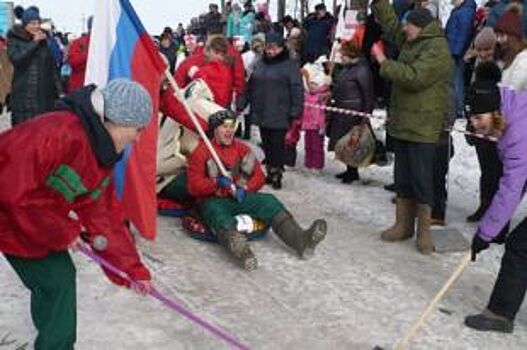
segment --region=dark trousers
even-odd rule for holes
[[[434,204],[434,190],[433,181],[434,167],[436,148],[436,144],[420,143],[400,140],[394,138],[393,143],[395,158],[395,191],[398,197],[405,198],[412,198],[423,204],[427,204],[432,208]]]
[[[46,258],[34,259],[22,258],[6,255],[6,259],[13,268],[24,284],[31,291],[31,316],[38,333],[34,346],[35,350],[73,350],[76,337],[76,273],[70,254],[66,251],[49,254]]]
[[[448,131],[443,133],[435,148],[436,151],[435,156],[433,181],[434,185],[434,205],[432,209],[432,217],[438,219],[444,219],[446,211],[446,204],[448,196],[447,189],[447,176],[449,168],[449,161],[454,155],[453,141]]]
[[[262,144],[265,155],[266,165],[272,168],[276,168],[283,169],[284,164],[285,160],[285,154],[286,150],[285,141],[286,130],[277,130],[264,128],[260,128],[260,133],[262,141]]]
[[[527,217],[512,231],[506,241],[505,250],[497,280],[490,298],[488,309],[498,315],[503,316],[513,321],[520,308],[525,296],[527,287]]]
[[[503,172],[503,166],[498,154],[496,143],[477,139],[474,143],[481,171],[479,187],[480,199],[480,205],[484,211],[489,207],[493,198],[499,187],[499,182]]]

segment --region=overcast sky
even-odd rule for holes
[[[142,21],[146,29],[153,34],[159,34],[166,25],[174,27],[180,22],[187,23],[190,18],[208,10],[208,4],[212,2],[220,3],[219,1],[209,0],[130,0],[135,9]],[[107,0],[19,0],[14,1],[15,5],[21,5],[25,7],[31,5],[35,5],[40,8],[41,16],[47,18],[52,18],[57,28],[62,31],[69,31],[77,33],[81,33],[83,17],[87,17],[94,12],[94,4],[103,5]]]

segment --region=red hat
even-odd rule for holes
[[[522,32],[522,25],[520,15],[516,9],[510,9],[503,14],[498,21],[494,29],[496,33],[502,33],[517,37],[521,39],[523,37]]]

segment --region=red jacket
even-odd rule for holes
[[[115,197],[111,178],[113,166],[101,166],[92,150],[88,136],[79,118],[68,110],[43,115],[0,134],[0,251],[15,256],[29,258],[42,258],[51,252],[67,250],[70,244],[78,238],[82,227],[86,229],[90,238],[103,234],[108,240],[107,248],[99,254],[134,278],[140,280],[150,280],[150,274],[141,262],[131,237],[126,228]],[[111,280],[119,284],[126,284],[118,277],[107,272]],[[77,214],[78,220],[69,216],[70,210]]]
[[[68,62],[72,69],[67,88],[67,92],[70,93],[83,86],[84,84],[87,63],[88,57],[88,52],[90,40],[90,35],[84,35],[79,38],[73,41],[70,46],[68,53]]]
[[[180,88],[186,87],[192,80],[188,74],[190,69],[194,66],[200,68],[206,64],[207,62],[205,58],[205,52],[204,48],[199,48],[190,56],[185,59],[176,70],[174,77]],[[245,88],[245,70],[240,52],[236,50],[232,44],[229,44],[229,48],[227,54],[233,58],[234,58],[234,64],[232,68],[231,78],[233,83],[232,88],[234,89],[230,92],[230,96],[227,105],[221,105],[224,107],[229,107],[232,97],[232,92],[236,93],[237,95],[241,95]]]
[[[219,189],[216,179],[212,179],[208,176],[206,162],[212,158],[203,141],[200,141],[199,146],[189,155],[187,168],[188,176],[188,191],[191,196],[203,199],[218,195]],[[234,140],[230,146],[221,146],[213,140],[211,142],[218,155],[229,172],[239,164],[245,155],[251,153],[251,149],[246,145],[240,141]],[[249,178],[245,187],[248,192],[256,192],[260,190],[265,182],[265,177],[258,161],[256,162],[252,176]],[[240,179],[234,176],[233,181],[237,183]]]

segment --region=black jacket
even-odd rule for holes
[[[284,130],[288,129],[290,121],[300,117],[303,111],[304,97],[304,90],[299,66],[298,62],[290,58],[288,49],[284,49],[284,51],[276,57],[272,58],[265,56],[256,66],[247,85],[243,104],[250,103],[251,107],[251,119],[254,124],[264,128],[278,130]]]
[[[33,41],[29,33],[19,25],[15,25],[9,32],[7,36],[8,40],[7,47],[8,56],[14,67],[14,72],[12,86],[11,98],[12,120],[13,124],[17,124],[38,115],[52,110],[56,99],[61,91],[60,81],[54,58],[52,53],[49,49],[45,40],[39,43]]]
[[[333,106],[344,109],[370,113],[373,111],[375,99],[374,94],[372,73],[369,64],[365,58],[361,57],[357,63],[344,66],[338,76],[332,89],[332,96]],[[340,138],[346,134],[354,126],[362,122],[364,119],[360,117],[342,113],[331,112],[329,116],[328,136],[330,137],[329,150],[332,150]]]

